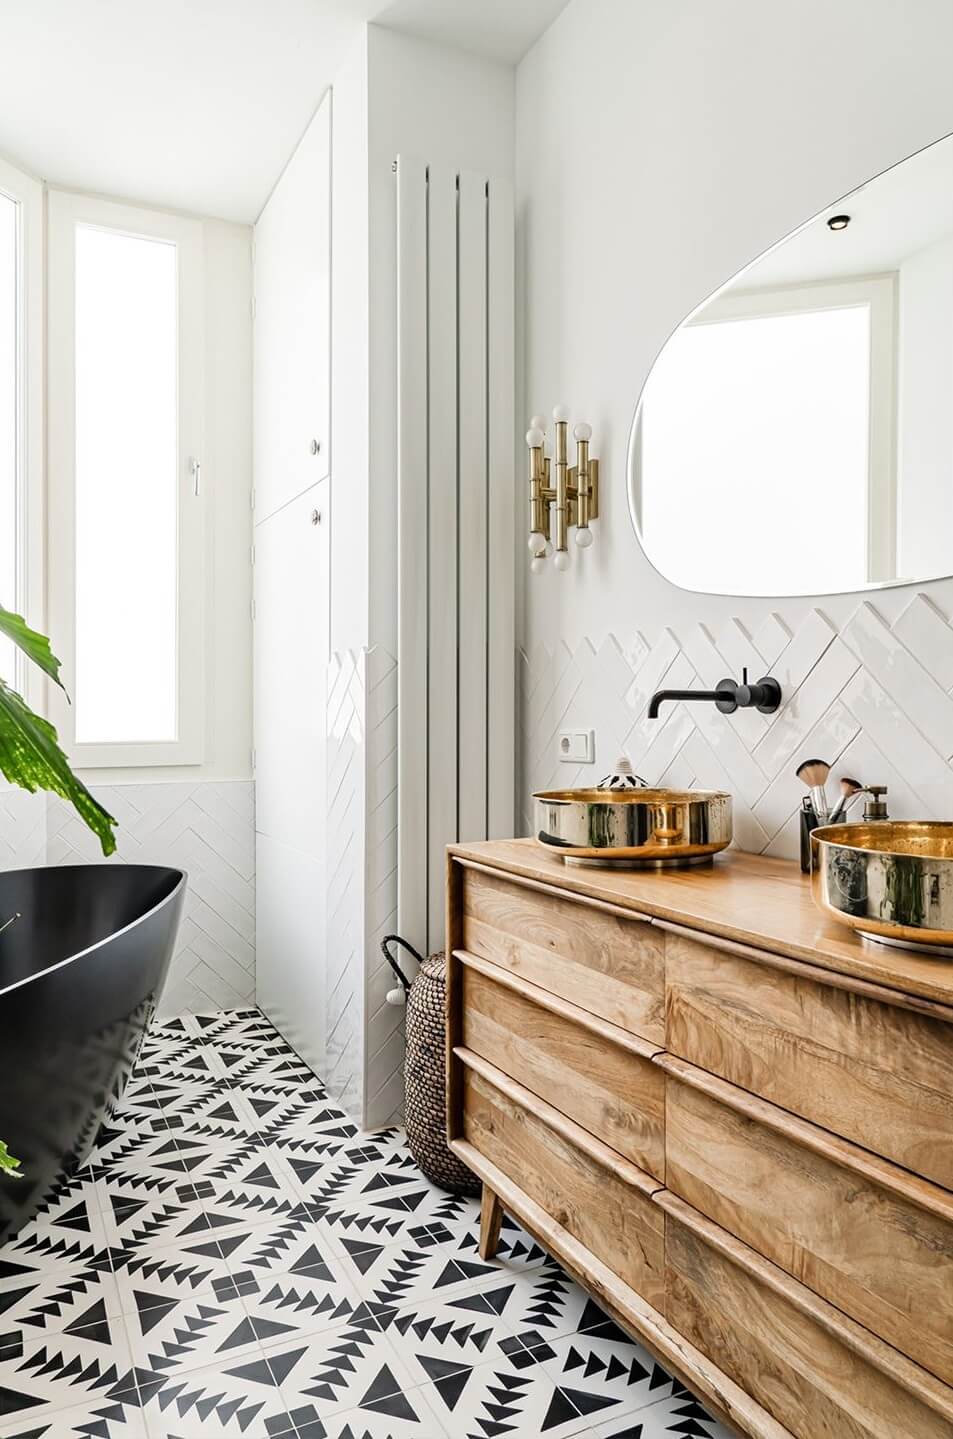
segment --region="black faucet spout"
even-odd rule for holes
[[[657,718],[661,704],[665,702],[696,701],[717,703],[720,696],[718,691],[702,691],[680,690],[671,689],[658,691],[652,697],[649,703],[647,714],[649,718]]]
[[[690,690],[660,690],[653,695],[646,710],[648,718],[657,719],[661,704],[667,701],[701,702],[714,703],[722,714],[732,714],[739,708],[753,707],[766,714],[774,713],[780,706],[782,695],[781,687],[778,681],[766,676],[754,684],[749,684],[745,669],[740,683],[730,679],[721,680],[714,691]]]

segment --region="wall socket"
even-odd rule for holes
[[[560,761],[577,764],[595,763],[595,735],[593,730],[566,730],[557,733],[557,751]]]

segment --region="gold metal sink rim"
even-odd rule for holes
[[[730,844],[732,836],[732,797],[724,791],[641,788],[618,790],[587,788],[536,792],[533,797],[536,809],[535,836],[538,842],[570,863],[637,866],[676,866],[703,862]]]
[[[934,954],[953,955],[953,822],[928,820],[853,822],[820,827],[812,833],[812,894],[816,905],[832,919],[873,940]]]

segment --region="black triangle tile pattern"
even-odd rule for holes
[[[0,1252],[0,1439],[415,1439],[656,1439],[663,1435],[726,1439],[701,1406],[606,1316],[511,1218],[505,1218],[498,1260],[487,1264],[478,1257],[478,1206],[434,1188],[419,1172],[398,1129],[362,1134],[259,1010],[244,1009],[153,1024],[121,1105],[111,1114],[87,1167],[63,1182],[34,1221]]]

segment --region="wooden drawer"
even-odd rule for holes
[[[953,1197],[946,1191],[667,1055],[661,1062],[668,1075],[666,1110],[668,1187],[696,1209],[947,1382],[953,1382]]]
[[[664,1295],[663,1264],[664,1219],[651,1197],[660,1185],[550,1106],[466,1050],[457,1049],[456,1056],[462,1067],[463,1138],[514,1182],[557,1223],[651,1305],[661,1309]]]
[[[664,1125],[665,1075],[651,1060],[659,1048],[516,977],[484,960],[459,953],[455,961],[462,965],[462,1044],[529,1089],[657,1179],[664,1180]]]
[[[664,938],[648,921],[630,917],[620,909],[591,900],[564,897],[558,890],[548,890],[470,866],[460,866],[460,911],[451,925],[451,945],[482,957],[604,1019],[660,1045],[664,1043]]]
[[[873,986],[838,987],[835,977],[827,983],[816,969],[790,961],[746,957],[741,946],[717,946],[668,930],[666,937],[666,1049],[708,1071],[953,1190],[953,1026],[929,1013],[929,1002],[911,1000],[912,1009],[872,997]]]
[[[949,1439],[953,1431],[953,1391],[674,1197],[665,1191],[656,1197],[666,1213],[666,1300],[668,1321],[799,1439]]]

